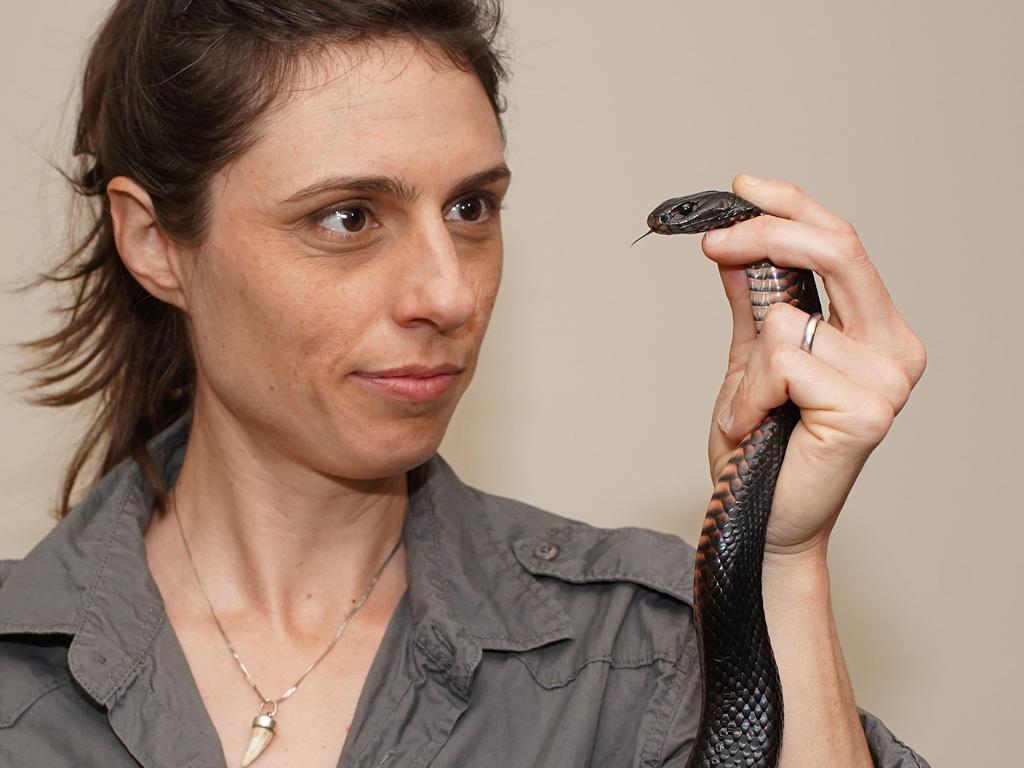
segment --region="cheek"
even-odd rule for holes
[[[477,321],[481,335],[487,327],[500,285],[503,267],[503,251],[500,240],[495,246],[469,260],[470,277],[477,299]]]
[[[322,270],[291,255],[240,249],[244,256],[211,255],[214,266],[206,275],[199,305],[194,313],[200,363],[208,380],[224,398],[264,398],[271,392],[276,398],[296,396],[291,405],[298,406],[298,400],[308,400],[318,381],[339,378],[343,373],[339,369],[370,321],[370,308],[367,294],[339,275],[327,261]]]

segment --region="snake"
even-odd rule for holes
[[[693,585],[693,606],[703,684],[701,716],[685,768],[776,768],[781,750],[784,718],[782,688],[764,614],[762,587],[762,568],[766,533],[776,484],[790,436],[800,417],[799,408],[790,400],[768,412],[756,427],[739,442],[716,481],[696,550]],[[727,227],[766,213],[760,207],[730,192],[711,190],[666,200],[649,213],[647,235],[699,233]],[[746,266],[755,328],[759,335],[769,306],[783,301],[809,313],[821,312],[820,298],[811,270],[779,267],[767,259]]]

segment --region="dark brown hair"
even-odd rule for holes
[[[93,483],[129,456],[139,464],[159,511],[164,511],[167,490],[146,448],[146,442],[191,407],[195,384],[194,361],[183,312],[147,293],[121,262],[114,238],[106,185],[115,176],[126,175],[149,193],[160,225],[171,240],[193,247],[203,242],[209,219],[207,189],[212,177],[258,140],[260,120],[280,105],[303,65],[341,45],[352,46],[400,37],[413,40],[432,56],[479,77],[500,123],[504,108],[499,89],[508,76],[496,42],[501,30],[501,0],[194,0],[118,0],[93,40],[85,64],[73,151],[79,167],[70,174],[58,168],[90,213],[88,230],[52,270],[37,275],[22,291],[49,282],[73,287],[73,301],[54,310],[63,317],[57,332],[17,345],[41,353],[41,359],[20,372],[41,374],[29,385],[33,405],[70,406],[94,397],[100,401],[88,429],[67,468],[61,500],[53,514],[59,519],[68,514],[76,481],[93,451],[102,445],[104,453]]]

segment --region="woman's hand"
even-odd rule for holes
[[[716,481],[738,442],[749,433],[770,409],[791,399],[801,410],[801,420],[792,434],[778,480],[766,538],[766,555],[825,552],[830,531],[855,480],[871,451],[881,442],[926,367],[925,346],[902,319],[852,225],[823,207],[792,183],[738,175],[733,182],[733,192],[762,208],[767,214],[706,234],[701,244],[706,255],[717,263],[733,316],[733,333],[726,374],[714,410],[708,448],[712,479]],[[828,322],[818,323],[811,355],[800,349],[808,314],[784,303],[769,308],[760,335],[756,334],[744,266],[766,258],[779,266],[812,269],[822,277],[830,302]]]

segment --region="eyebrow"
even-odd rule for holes
[[[395,177],[378,175],[358,176],[331,175],[315,182],[299,190],[281,202],[281,204],[295,203],[328,191],[351,190],[380,193],[408,202],[414,201],[419,195],[419,190]],[[451,193],[451,197],[456,197],[488,184],[512,177],[508,166],[503,163],[494,167],[467,177],[455,185]]]

